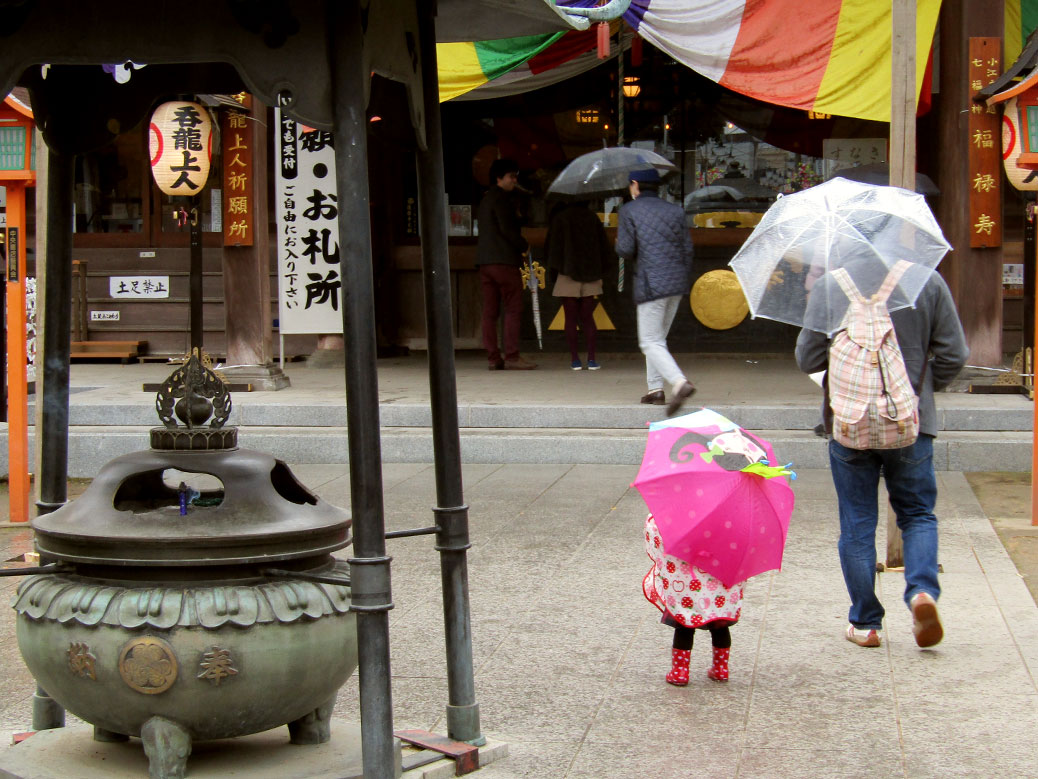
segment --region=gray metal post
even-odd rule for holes
[[[344,333],[348,437],[354,541],[351,568],[353,610],[358,613],[359,681],[364,776],[373,779],[395,775],[389,645],[388,612],[391,608],[390,559],[386,554],[382,485],[373,279],[370,226],[367,157],[367,125],[363,97],[368,74],[364,69],[360,2],[329,3],[329,60],[331,70],[340,249],[342,277],[342,309]]]
[[[479,710],[475,697],[466,551],[469,547],[468,516],[463,497],[452,323],[450,270],[446,229],[442,137],[440,117],[435,39],[435,2],[418,2],[424,107],[426,122],[426,150],[418,152],[419,203],[431,399],[432,429],[438,506],[434,509],[438,530],[436,548],[440,552],[445,628],[449,701],[446,712],[449,738],[480,745],[486,742],[480,731]]]
[[[37,457],[38,500],[37,515],[53,512],[67,501],[67,474],[69,407],[69,370],[71,341],[72,237],[71,232],[74,173],[74,155],[47,148],[46,158],[41,166],[43,195],[46,211],[43,245],[43,321],[39,337],[42,360],[37,360],[37,390],[42,384],[42,392],[36,396],[40,407],[36,439],[41,455]],[[65,710],[38,685],[32,704],[32,726],[35,731],[65,726]]]

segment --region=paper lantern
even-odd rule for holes
[[[193,196],[198,194],[205,185],[209,172],[212,148],[212,126],[208,111],[200,104],[182,101],[175,101],[161,104],[152,115],[149,134],[150,161],[153,177],[160,190],[167,195]]]
[[[1021,163],[1020,158],[1023,151],[1023,138],[1021,130],[1021,120],[1018,99],[1014,97],[1005,102],[1002,120],[1002,148],[1005,173],[1011,185],[1019,190],[1038,190],[1038,170],[1029,164]]]

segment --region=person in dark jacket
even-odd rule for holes
[[[476,262],[483,295],[482,332],[490,370],[527,370],[537,368],[536,364],[522,358],[519,353],[520,320],[523,308],[523,289],[521,273],[527,242],[522,236],[515,202],[512,194],[517,184],[518,165],[514,160],[498,159],[493,162],[490,169],[490,177],[494,184],[483,198],[478,207],[478,225],[479,231]],[[499,348],[497,331],[499,314],[503,307],[504,314],[503,345]]]
[[[645,356],[648,393],[640,399],[642,403],[661,405],[665,404],[664,383],[669,384],[672,394],[666,413],[673,416],[696,389],[685,376],[667,348],[666,339],[681,300],[689,293],[693,250],[691,238],[683,209],[658,197],[660,177],[656,170],[631,172],[629,188],[633,200],[620,209],[615,251],[621,258],[635,263],[633,294],[637,312],[639,346]]]
[[[596,359],[596,327],[593,316],[597,297],[603,293],[603,278],[608,268],[613,267],[615,256],[599,218],[590,209],[587,201],[563,204],[553,212],[549,224],[545,245],[546,267],[559,273],[551,294],[562,299],[567,342],[571,352],[571,368],[578,371],[584,367],[579,357],[577,327],[578,321],[586,342],[588,370],[598,370],[600,366]]]
[[[968,358],[968,348],[950,291],[939,273],[932,274],[912,307],[890,312],[894,330],[918,402],[919,436],[913,445],[899,449],[855,450],[829,439],[830,467],[838,498],[840,529],[838,552],[851,603],[846,639],[862,647],[877,647],[881,645],[880,629],[885,610],[875,594],[876,550],[875,540],[878,518],[878,484],[881,473],[903,537],[905,574],[904,600],[913,614],[913,633],[919,647],[933,646],[944,637],[936,605],[940,593],[938,581],[938,527],[934,510],[938,493],[933,463],[933,441],[938,429],[934,392],[947,386],[958,374]],[[828,369],[829,338],[823,333],[803,328],[798,337],[795,354],[798,366],[807,374]],[[808,301],[809,308],[843,296],[831,274],[826,274],[813,284]],[[824,387],[823,418],[827,433],[831,433],[833,417],[827,383]]]

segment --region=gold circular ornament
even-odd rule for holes
[[[690,295],[690,306],[697,319],[705,326],[717,330],[724,330],[733,328],[742,322],[749,312],[747,301],[735,273],[729,270],[720,269],[710,271],[700,276],[693,286]]]
[[[178,663],[172,647],[164,641],[158,638],[147,636],[132,640],[123,646],[119,656],[118,668],[123,679],[130,688],[143,694],[158,694],[166,691],[172,686],[178,676]]]

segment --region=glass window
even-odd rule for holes
[[[75,233],[130,233],[143,231],[144,213],[143,183],[147,174],[142,128],[139,127],[116,138],[112,143],[93,153],[76,157],[74,212]]]

